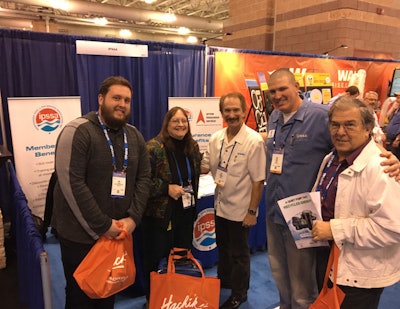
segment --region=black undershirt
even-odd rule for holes
[[[184,186],[188,185],[188,173],[186,161],[186,157],[183,150],[184,148],[184,143],[183,141],[171,138],[175,146],[175,150],[173,153],[171,150],[167,149],[168,162],[169,162],[171,173],[172,179],[172,183],[175,184],[182,185],[180,182],[178,174],[178,170],[176,164],[177,161],[179,168],[181,176],[183,183]],[[174,156],[175,154],[175,158],[174,160]]]

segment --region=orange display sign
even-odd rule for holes
[[[367,91],[371,90],[379,92],[382,102],[386,96],[388,89],[388,85],[392,78],[393,70],[400,65],[400,62],[390,62],[378,61],[333,59],[322,57],[319,58],[283,55],[259,54],[228,52],[215,52],[215,96],[220,96],[228,92],[235,91],[241,92],[245,96],[248,106],[248,111],[252,109],[252,101],[249,90],[248,81],[250,79],[256,80],[261,91],[265,88],[265,80],[258,80],[260,76],[264,75],[267,82],[271,73],[278,68],[288,68],[294,73],[299,82],[303,82],[302,86],[307,88],[304,78],[307,73],[317,73],[322,77],[330,76],[330,83],[329,87],[332,87],[332,97],[344,91],[349,85],[356,85],[362,94]],[[246,122],[251,127],[255,129],[261,127],[257,124],[255,114],[250,112]],[[328,94],[322,93],[323,97]],[[303,75],[303,80],[299,77]]]

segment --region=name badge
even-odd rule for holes
[[[125,197],[126,181],[126,174],[122,172],[113,172],[112,180],[111,195],[114,198],[121,198]]]
[[[183,208],[186,209],[194,206],[194,195],[190,193],[186,192],[182,195]]]
[[[193,207],[195,206],[194,191],[192,185],[190,185],[183,187],[183,188],[185,192],[183,196],[182,197],[183,207],[184,209],[188,208]]]
[[[284,151],[283,149],[275,149],[272,155],[270,170],[271,173],[277,174],[281,174],[282,172],[283,163]]]
[[[223,188],[226,182],[227,176],[227,169],[220,166],[217,169],[214,182],[218,187]]]

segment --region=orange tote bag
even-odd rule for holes
[[[128,235],[126,231],[123,231],[118,239],[109,239],[104,236],[100,237],[75,271],[74,277],[81,289],[92,299],[106,298],[128,287],[134,283],[136,272],[133,253],[133,242],[131,233]]]
[[[167,273],[152,272],[150,275],[150,294],[149,309],[172,308],[202,308],[219,309],[220,285],[220,279],[213,277],[206,277],[202,268],[198,261],[193,257],[192,253],[188,250],[186,256],[175,255],[173,250],[184,250],[177,248],[173,248],[168,258]],[[174,260],[183,258],[189,259],[195,263],[201,273],[201,277],[196,277],[175,272]]]
[[[310,305],[309,309],[339,309],[345,297],[345,293],[336,285],[337,274],[339,253],[339,249],[335,243],[333,243],[330,254],[326,270],[326,272],[322,289],[319,295],[313,304]],[[333,286],[328,288],[328,280],[330,272],[333,265]]]

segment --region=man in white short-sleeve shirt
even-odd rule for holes
[[[216,184],[214,203],[216,214],[216,236],[219,253],[219,258],[217,274],[220,279],[222,288],[228,288],[232,290],[231,295],[220,308],[238,308],[240,304],[247,300],[247,291],[249,287],[250,273],[250,256],[248,242],[249,228],[257,223],[258,206],[263,192],[266,167],[266,156],[264,143],[260,134],[245,125],[243,121],[246,115],[246,104],[244,96],[240,93],[234,92],[222,96],[220,100],[220,109],[223,119],[227,122],[227,127],[220,130],[213,134],[209,142],[208,148],[203,157],[202,164],[202,172],[207,174],[210,170]]]

